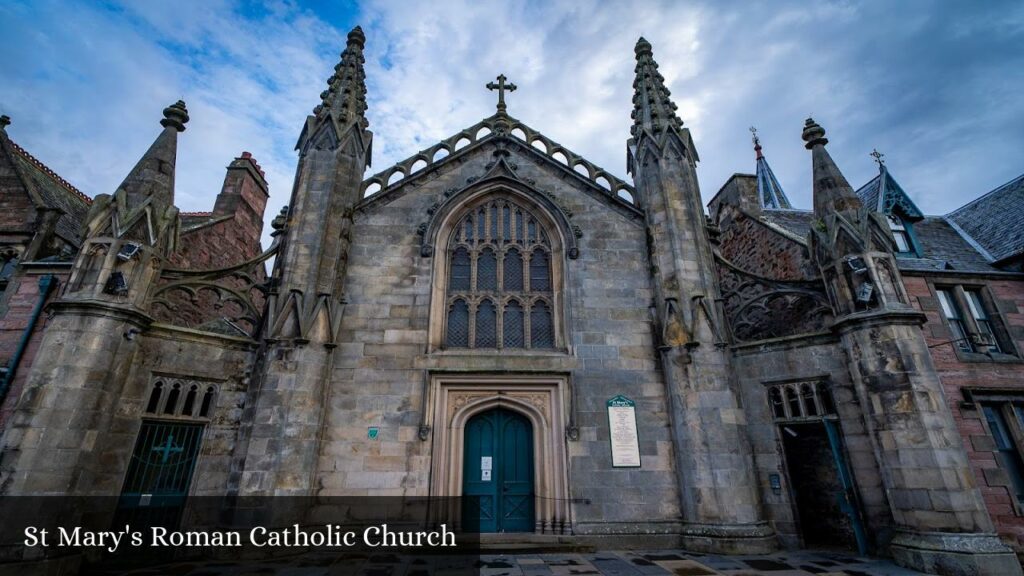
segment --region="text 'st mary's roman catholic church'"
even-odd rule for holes
[[[0,386],[0,495],[121,495],[120,502],[156,495],[475,496],[459,517],[486,532],[528,532],[601,545],[679,547],[716,553],[765,553],[782,547],[835,546],[893,557],[905,566],[949,574],[1020,574],[1024,472],[1019,445],[1024,437],[1024,240],[1021,230],[1023,176],[942,217],[922,215],[880,159],[878,176],[855,192],[829,154],[825,129],[809,118],[802,133],[813,169],[813,211],[792,208],[755,139],[756,175],[736,174],[704,209],[698,185],[696,143],[678,116],[647,40],[637,42],[628,184],[509,115],[505,96],[516,87],[498,76],[496,114],[367,179],[373,141],[365,116],[364,33],[356,27],[298,141],[298,168],[288,208],[272,219],[274,243],[264,252],[259,243],[269,186],[248,152],[232,161],[212,213],[180,213],[174,204],[175,152],[189,118],[183,101],[165,108],[161,132],[116,192],[88,198],[9,139],[6,116],[0,127],[0,248],[3,252],[0,357],[8,361]]]

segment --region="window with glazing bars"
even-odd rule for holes
[[[447,348],[509,349],[522,348],[546,349],[556,346],[553,298],[554,282],[552,266],[552,247],[548,233],[531,211],[511,199],[498,196],[468,211],[454,228],[448,251],[445,332],[444,342]]]

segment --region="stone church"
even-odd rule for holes
[[[813,173],[813,209],[792,207],[755,139],[756,175],[735,174],[704,208],[696,174],[697,145],[678,115],[646,39],[638,40],[626,182],[509,115],[504,96],[516,87],[498,76],[496,114],[367,178],[372,153],[363,65],[364,33],[357,27],[297,140],[298,168],[288,207],[271,219],[273,244],[259,246],[269,188],[255,159],[247,152],[232,160],[212,212],[182,213],[174,206],[175,152],[189,117],[183,101],[165,108],[156,139],[115,192],[89,198],[10,139],[7,116],[0,123],[0,358],[7,362],[0,381],[0,495],[115,495],[135,506],[155,496],[247,495],[476,496],[460,512],[483,532],[519,532],[601,546],[679,547],[717,553],[766,553],[780,548],[832,547],[892,557],[905,566],[941,574],[1021,574],[1016,555],[1024,541],[1024,175],[942,217],[922,214],[881,159],[878,176],[855,191],[828,153],[825,129],[809,118],[801,131]]]

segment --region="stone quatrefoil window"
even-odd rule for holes
[[[145,409],[146,414],[163,417],[209,418],[213,411],[216,394],[215,386],[194,381],[171,378],[162,378],[155,381],[151,389]]]
[[[445,343],[447,348],[513,349],[518,348],[549,349],[555,347],[555,331],[553,317],[552,245],[540,222],[526,209],[507,199],[498,198],[475,208],[463,217],[453,231],[448,249],[447,310]]]

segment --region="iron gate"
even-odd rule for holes
[[[184,503],[197,458],[203,431],[203,424],[157,421],[143,421],[133,453],[121,494],[119,506],[123,508],[151,507],[158,508],[180,508]]]

